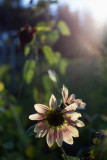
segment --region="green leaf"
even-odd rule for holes
[[[44,53],[46,58],[51,66],[52,65],[54,64],[54,55],[52,50],[49,46],[45,45],[44,47],[43,45],[42,51],[43,49],[43,53]]]
[[[28,55],[30,51],[30,47],[28,46],[26,46],[24,50],[24,55],[27,56]]]
[[[2,80],[5,76],[6,75],[8,74],[6,73],[10,71],[10,66],[8,65],[0,65],[0,80]]]
[[[27,130],[26,135],[27,137],[32,136],[36,134],[34,131],[35,125],[33,125]]]
[[[55,64],[59,64],[60,58],[61,60],[61,53],[59,52],[54,52],[54,62]]]
[[[60,63],[59,64],[59,69],[61,73],[61,74],[65,74],[66,73],[66,69],[68,65],[68,63],[66,59],[61,59]]]
[[[70,34],[71,34],[69,29],[67,25],[64,21],[63,22],[62,20],[58,22],[58,27],[62,35],[66,36],[70,36]]]
[[[34,76],[35,64],[36,64],[35,60],[27,60],[24,65],[23,72],[23,77],[26,83],[29,84],[30,84]]]
[[[42,77],[43,85],[44,83],[44,88],[48,91],[50,91],[52,89],[53,85],[52,81],[50,80],[49,76],[45,75]]]
[[[51,32],[47,34],[47,43],[51,45],[53,45],[57,42],[59,38],[59,34],[57,30],[55,30],[51,31]]]
[[[51,30],[51,27],[45,22],[42,21],[40,22],[36,25],[38,33],[39,32],[43,32],[43,31],[47,32]]]
[[[29,146],[28,146],[25,151],[26,155],[31,159],[34,159],[35,158],[37,153],[36,154],[35,147],[36,146],[31,146],[33,145]]]

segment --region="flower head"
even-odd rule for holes
[[[63,84],[62,92],[63,102],[65,105],[69,105],[75,103],[79,104],[78,105],[77,109],[84,109],[86,105],[87,104],[81,101],[83,100],[79,99],[75,99],[75,95],[73,94],[69,96],[71,97],[68,97],[68,90]]]
[[[37,32],[37,28],[36,27],[32,27],[29,25],[25,24],[24,27],[22,27],[18,33],[21,46],[25,46],[24,45],[32,43],[35,39],[36,34]]]
[[[37,113],[34,114],[29,116],[29,119],[32,120],[38,120],[39,122],[35,125],[34,132],[36,133],[36,137],[39,138],[40,138],[46,135],[46,140],[49,147],[50,147],[56,142],[58,146],[61,146],[63,141],[64,141],[69,144],[73,144],[73,137],[78,137],[79,135],[78,131],[76,127],[83,127],[84,125],[85,124],[81,121],[77,119],[82,116],[80,115],[82,114],[75,112],[75,111],[78,106],[77,103],[70,104],[70,105],[63,109],[62,109],[57,105],[57,101],[54,95],[52,95],[49,101],[49,107],[41,104],[35,104],[34,107],[37,112]]]

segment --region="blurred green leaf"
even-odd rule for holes
[[[39,32],[44,31],[50,31],[51,29],[51,27],[45,22],[39,22],[36,26],[37,28],[38,33]]]
[[[37,133],[34,132],[35,124],[33,125],[27,130],[26,135],[27,137],[35,135]]]
[[[0,92],[2,92],[3,91],[5,87],[3,82],[0,81]]]
[[[56,29],[54,30],[49,33],[48,32],[46,39],[47,37],[47,43],[51,45],[54,45],[57,41],[59,38],[59,34],[57,30]]]
[[[38,101],[39,94],[37,88],[33,88],[33,97],[35,101]]]
[[[45,45],[44,47],[43,45],[42,51],[43,49],[43,53],[44,53],[46,58],[51,66],[52,65],[54,64],[54,55],[52,50],[49,46]]]
[[[70,36],[70,34],[71,34],[69,29],[67,25],[64,21],[63,22],[62,20],[58,22],[58,27],[62,35],[66,36]]]
[[[0,65],[0,81],[10,69],[10,66],[8,65]]]
[[[35,60],[27,60],[24,65],[23,72],[23,77],[26,83],[29,84],[30,84],[34,76],[35,64],[36,64]]]
[[[60,64],[59,62],[59,67],[61,74],[65,74],[66,73],[66,69],[68,65],[68,63],[66,59],[61,59]]]
[[[43,84],[44,84],[44,88],[48,91],[50,91],[52,89],[53,85],[53,84],[48,75],[44,75],[42,78]]]
[[[30,158],[32,159],[35,158],[36,154],[35,150],[35,146],[28,146],[28,147],[25,151],[26,155]]]
[[[61,53],[59,52],[54,52],[54,63],[57,64],[58,64],[61,59]]]
[[[28,46],[26,46],[24,50],[24,55],[27,56],[28,55],[30,51],[30,47]]]

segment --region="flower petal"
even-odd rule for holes
[[[76,99],[75,102],[76,103],[78,104],[78,108],[76,109],[85,109],[86,103],[82,102],[82,100],[80,99]]]
[[[72,136],[75,137],[79,137],[79,133],[77,129],[74,127],[70,125],[66,127],[69,129],[67,130],[70,130]]]
[[[42,131],[37,133],[35,137],[37,138],[41,138],[45,136],[48,131],[48,129],[46,129],[42,130]]]
[[[37,112],[45,114],[49,109],[50,108],[46,106],[41,104],[35,104],[34,107]]]
[[[29,116],[29,119],[32,120],[43,120],[44,119],[44,115],[43,114],[35,113],[37,114],[33,114]]]
[[[51,147],[54,143],[56,139],[57,133],[56,134],[56,129],[52,128],[50,128],[46,138],[48,146]]]
[[[57,129],[57,133],[56,142],[60,148],[61,145],[62,146],[63,139],[62,130],[61,129]]]
[[[63,85],[62,92],[63,100],[65,104],[67,102],[68,94],[68,89],[64,86],[66,85]]]
[[[74,103],[70,105],[63,109],[63,111],[67,112],[70,111],[76,110],[78,106],[77,103]]]
[[[82,121],[78,120],[76,122],[76,126],[80,127],[84,127],[85,125]]]
[[[46,121],[40,121],[42,122],[38,122],[35,127],[34,129],[35,130],[33,131],[37,133],[35,137],[37,138],[41,138],[41,137],[45,136],[49,129],[49,126],[44,122]]]
[[[68,105],[69,104],[73,103],[75,99],[75,95],[73,93],[67,100]]]
[[[76,112],[71,112],[73,113],[68,113],[64,114],[67,115],[65,116],[69,118],[73,121],[77,120],[80,116],[81,117],[83,116],[81,114]]]
[[[48,124],[46,124],[45,120],[41,120],[43,121],[38,122],[35,127],[34,130],[34,132],[38,133],[39,132],[40,132],[46,128],[48,128]]]
[[[67,127],[64,126],[62,132],[63,136],[63,140],[67,143],[72,145],[73,144],[73,140],[72,135],[70,131]]]
[[[57,102],[55,97],[52,93],[50,100],[49,101],[49,107],[55,109],[57,106]]]

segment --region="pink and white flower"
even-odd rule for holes
[[[84,125],[84,123],[77,118],[81,117],[81,114],[74,111],[76,110],[78,106],[77,103],[73,103],[66,107],[67,108],[61,109],[57,104],[57,103],[56,99],[54,95],[52,95],[49,101],[49,107],[41,104],[35,104],[34,107],[37,112],[37,113],[34,114],[29,116],[29,119],[32,120],[38,120],[39,122],[35,125],[34,132],[36,133],[36,137],[39,138],[44,137],[46,134],[46,140],[49,147],[50,147],[56,142],[58,146],[62,146],[62,142],[64,141],[67,143],[72,145],[73,143],[73,137],[79,137],[79,133],[76,127],[83,127]]]
[[[79,99],[75,99],[75,95],[73,94],[69,96],[71,97],[68,97],[68,90],[63,84],[62,92],[63,102],[65,105],[69,105],[74,103],[78,104],[77,110],[78,109],[84,109],[86,105],[87,104],[81,101],[83,100]]]

